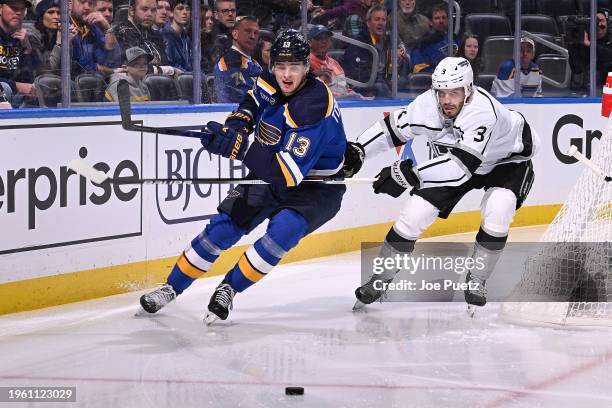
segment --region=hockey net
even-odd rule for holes
[[[575,186],[571,190],[567,200],[540,240],[538,251],[525,262],[523,274],[511,297],[512,301],[504,304],[501,313],[504,318],[524,323],[582,326],[612,326],[612,184],[585,167]],[[610,120],[591,161],[608,175],[612,175],[612,122]]]

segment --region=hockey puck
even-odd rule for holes
[[[304,388],[302,387],[286,387],[285,390],[285,394],[288,395],[304,395]]]

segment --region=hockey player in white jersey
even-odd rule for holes
[[[485,189],[481,205],[482,221],[476,239],[473,257],[482,257],[487,260],[485,268],[480,271],[471,270],[466,277],[472,289],[464,291],[466,303],[482,307],[486,302],[485,283],[503,250],[515,212],[523,203],[533,182],[534,174],[531,159],[535,154],[538,141],[537,136],[520,113],[508,110],[486,91],[474,85],[472,68],[465,58],[447,57],[439,63],[432,76],[432,88],[420,95],[407,106],[394,112],[386,118],[375,123],[358,137],[357,143],[351,143],[349,149],[353,152],[345,156],[345,169],[348,174],[357,173],[365,157],[370,158],[380,152],[399,146],[416,137],[426,137],[433,157],[414,166],[410,159],[398,161],[380,171],[373,185],[374,192],[398,197],[406,190],[411,189],[399,217],[386,236],[381,252],[383,257],[412,252],[416,240],[437,217],[447,218],[453,208],[466,193],[474,189]],[[390,282],[397,270],[386,274],[375,275],[355,292],[357,298],[356,309],[381,298],[382,291],[374,288],[376,280]]]

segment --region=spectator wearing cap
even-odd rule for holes
[[[308,37],[311,49],[309,57],[310,67],[311,71],[325,83],[330,89],[336,99],[367,99],[351,89],[347,84],[344,70],[337,61],[327,54],[331,46],[331,39],[333,35],[332,31],[322,25],[312,25],[308,32]]]
[[[113,28],[113,32],[123,50],[135,47],[141,48],[153,57],[148,66],[148,73],[164,74],[172,76],[180,75],[182,71],[171,66],[168,61],[165,51],[165,46],[163,38],[160,32],[152,29],[155,20],[157,4],[156,0],[130,0],[130,5],[128,11],[128,22],[121,23]],[[126,57],[124,54],[124,62]]]
[[[7,100],[15,106],[19,105],[25,97],[35,97],[35,90],[33,84],[33,78],[34,64],[29,36],[23,25],[26,8],[31,7],[31,3],[26,0],[0,0],[0,82]]]
[[[147,76],[148,65],[154,57],[141,48],[137,47],[133,47],[126,50],[126,68],[127,72],[123,73],[116,73],[112,75],[109,85],[105,93],[106,100],[115,102],[118,101],[117,88],[118,82],[123,79],[128,81],[131,101],[148,101],[151,99],[149,90],[143,79]]]
[[[214,86],[217,102],[224,103],[237,103],[241,101],[247,93],[253,86],[257,77],[261,74],[262,70],[261,66],[251,58],[257,44],[259,33],[259,25],[254,17],[248,16],[238,20],[232,31],[233,44],[230,50],[224,54],[214,68]]]
[[[519,96],[528,97],[533,97],[542,96],[542,77],[540,67],[533,61],[535,56],[535,44],[533,40],[526,37],[522,37],[520,47],[521,51],[520,56],[520,80],[521,92]],[[505,60],[500,66],[497,76],[494,80],[492,85],[491,92],[495,97],[504,97],[515,96],[515,87],[514,80],[516,72],[514,62],[514,60]]]
[[[165,50],[170,65],[184,72],[192,72],[192,60],[191,39],[187,32],[187,28],[191,19],[190,0],[171,0],[172,12],[172,19],[163,27],[162,32],[165,44]]]

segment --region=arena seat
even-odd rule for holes
[[[549,15],[535,14],[523,14],[521,17],[521,28],[532,33],[538,33],[549,34],[553,36],[559,36],[559,32],[557,24],[555,19]]]
[[[37,92],[37,97],[39,105],[42,108],[46,107],[51,108],[55,108],[61,105],[62,100],[61,89],[61,79],[59,76],[51,74],[43,74],[35,78],[34,85]],[[71,94],[73,100],[74,98],[74,84],[71,80]]]
[[[505,60],[513,58],[514,42],[514,37],[504,36],[491,36],[485,40],[482,46],[483,74],[497,74],[500,64]]]
[[[402,81],[402,87],[401,91],[408,92],[408,97],[415,97],[431,88],[431,78],[432,74],[420,72],[421,73],[410,73],[405,81]]]
[[[549,15],[555,18],[562,15],[570,15],[577,14],[578,8],[575,0],[540,0],[540,13],[542,14]]]
[[[193,75],[189,73],[185,73],[175,78],[177,88],[178,88],[181,99],[187,100],[191,103],[193,103]]]
[[[180,99],[179,91],[175,82],[171,77],[164,75],[149,74],[144,80],[145,84],[148,86],[151,96],[151,100],[156,101],[175,101]]]
[[[465,15],[473,13],[493,13],[497,12],[497,7],[495,0],[457,0],[461,8],[462,15]]]
[[[497,14],[477,13],[478,14],[470,14],[465,17],[465,24],[466,30],[474,34],[478,35],[480,43],[483,44],[489,36],[511,36],[512,34],[510,20],[505,16]]]
[[[497,75],[493,74],[479,74],[476,80],[476,85],[484,89],[489,92],[490,92],[492,85],[493,82]]]
[[[78,102],[100,102],[104,101],[104,96],[107,85],[102,76],[98,74],[88,73],[78,75],[75,79],[76,93],[76,98]]]

